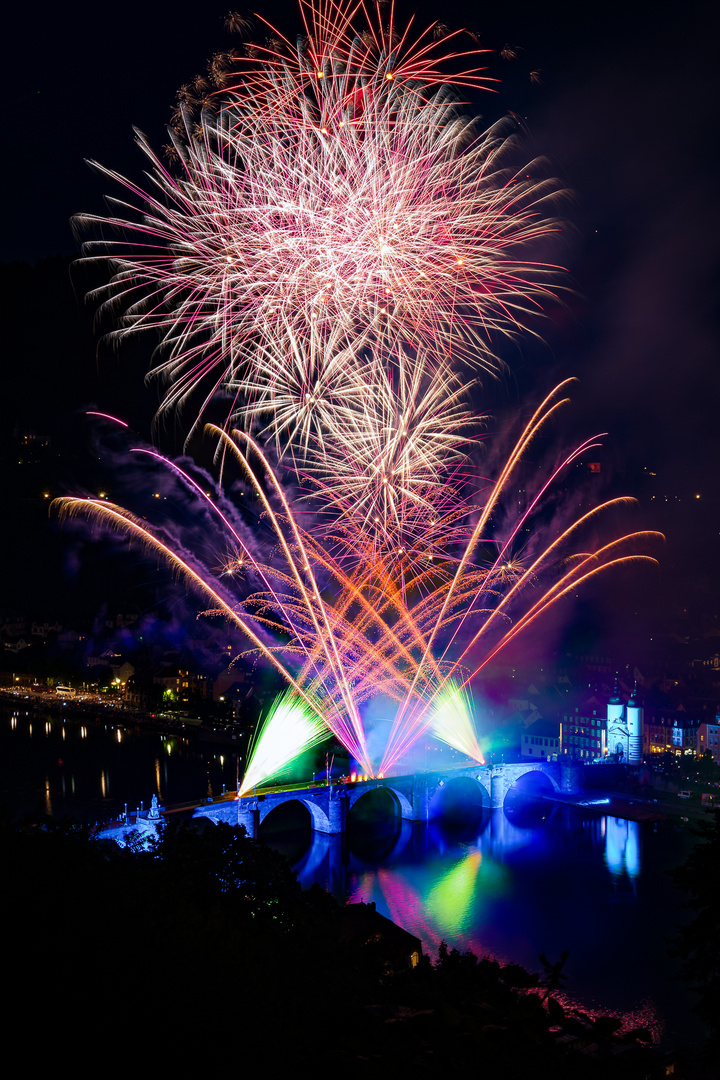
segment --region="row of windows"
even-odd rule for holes
[[[606,722],[604,718],[595,719],[588,717],[570,717],[564,716],[563,720],[565,724],[570,723],[570,724],[577,723],[580,721],[590,726],[604,729]]]
[[[573,729],[569,729],[565,727],[563,731],[563,737],[566,739],[575,736],[591,736],[595,738],[602,738],[605,734],[604,730],[577,727]]]

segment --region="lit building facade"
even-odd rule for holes
[[[522,759],[531,758],[538,760],[556,760],[560,750],[560,733],[558,724],[544,719],[538,719],[528,727],[521,737],[521,755]]]
[[[593,698],[583,707],[576,707],[574,712],[565,714],[562,719],[560,735],[560,752],[562,756],[581,761],[609,760],[634,765],[641,765],[643,752],[644,710],[640,704],[635,690],[625,705],[619,694],[616,681],[615,690],[606,707],[602,707],[597,698]]]
[[[697,739],[697,752],[700,756],[708,750],[711,754],[713,759],[716,764],[720,764],[720,715],[715,717],[714,722],[703,722],[698,726]]]
[[[614,693],[608,704],[606,727],[607,753],[613,760],[633,765],[641,764],[643,749],[644,711],[637,697],[637,687],[624,706],[619,695],[616,681]]]
[[[645,753],[649,755],[669,752],[679,756],[688,756],[703,753],[706,746],[707,733],[701,732],[702,725],[700,719],[681,711],[668,710],[646,715],[644,723],[643,745]],[[705,741],[699,737],[705,733]]]
[[[575,707],[574,712],[563,715],[560,730],[560,755],[574,760],[587,761],[602,759],[607,756],[606,715],[599,702],[594,699],[583,707]]]
[[[193,702],[203,701],[209,698],[211,693],[211,684],[209,679],[205,676],[192,673],[184,669],[179,669],[171,675],[155,676],[153,682],[163,687],[164,700],[185,704]]]

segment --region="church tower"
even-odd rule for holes
[[[607,749],[608,755],[623,763],[628,763],[630,751],[630,740],[628,727],[625,714],[625,708],[621,700],[618,688],[618,678],[616,672],[614,692],[608,703],[607,710]]]
[[[639,702],[637,690],[637,681],[635,681],[633,692],[628,701],[626,710],[627,716],[627,725],[629,736],[629,746],[628,763],[634,765],[642,764],[643,727],[644,711]]]

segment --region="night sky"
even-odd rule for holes
[[[592,4],[526,3],[476,7],[447,1],[418,7],[420,24],[435,19],[476,30],[489,49],[488,74],[501,80],[496,94],[475,94],[475,107],[490,123],[512,109],[527,125],[527,157],[542,155],[574,196],[566,206],[567,246],[561,257],[570,270],[564,302],[539,327],[545,344],[522,342],[504,353],[512,372],[502,385],[488,390],[489,408],[500,414],[538,396],[560,378],[577,375],[576,407],[567,421],[567,437],[607,431],[603,474],[613,492],[621,488],[640,497],[640,523],[667,532],[667,555],[653,588],[658,618],[673,618],[684,599],[718,616],[720,542],[718,409],[720,398],[717,301],[720,201],[718,197],[719,40],[709,4],[694,2],[671,6],[636,2]],[[133,2],[122,4],[17,5],[5,23],[3,68],[8,89],[0,262],[29,262],[77,252],[68,220],[75,211],[101,212],[109,185],[83,162],[88,157],[139,179],[144,160],[131,139],[134,124],[159,148],[178,87],[203,71],[211,54],[232,44],[222,25],[229,5],[211,0],[195,7]],[[32,295],[37,279],[6,267],[3,423],[67,428],[80,408],[89,404],[124,413],[146,438],[154,404],[142,381],[143,358],[95,359],[90,316],[68,283],[66,295]],[[289,32],[298,26],[288,3],[267,3],[261,13]],[[518,59],[505,61],[499,51],[512,45]]]

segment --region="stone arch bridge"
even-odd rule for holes
[[[469,780],[475,785],[484,807],[489,809],[502,807],[508,792],[521,778],[533,774],[541,774],[549,780],[555,793],[568,795],[581,793],[582,787],[582,770],[572,764],[528,762],[519,764],[487,765],[469,765],[442,772],[416,774],[355,782],[333,782],[331,786],[324,785],[290,790],[267,791],[214,805],[205,805],[197,808],[192,817],[206,817],[213,821],[244,825],[250,837],[256,837],[260,825],[271,812],[283,803],[298,801],[309,811],[313,831],[328,834],[338,834],[345,830],[349,811],[358,800],[372,790],[384,788],[390,795],[404,820],[428,821],[433,800],[443,788],[462,778]]]

